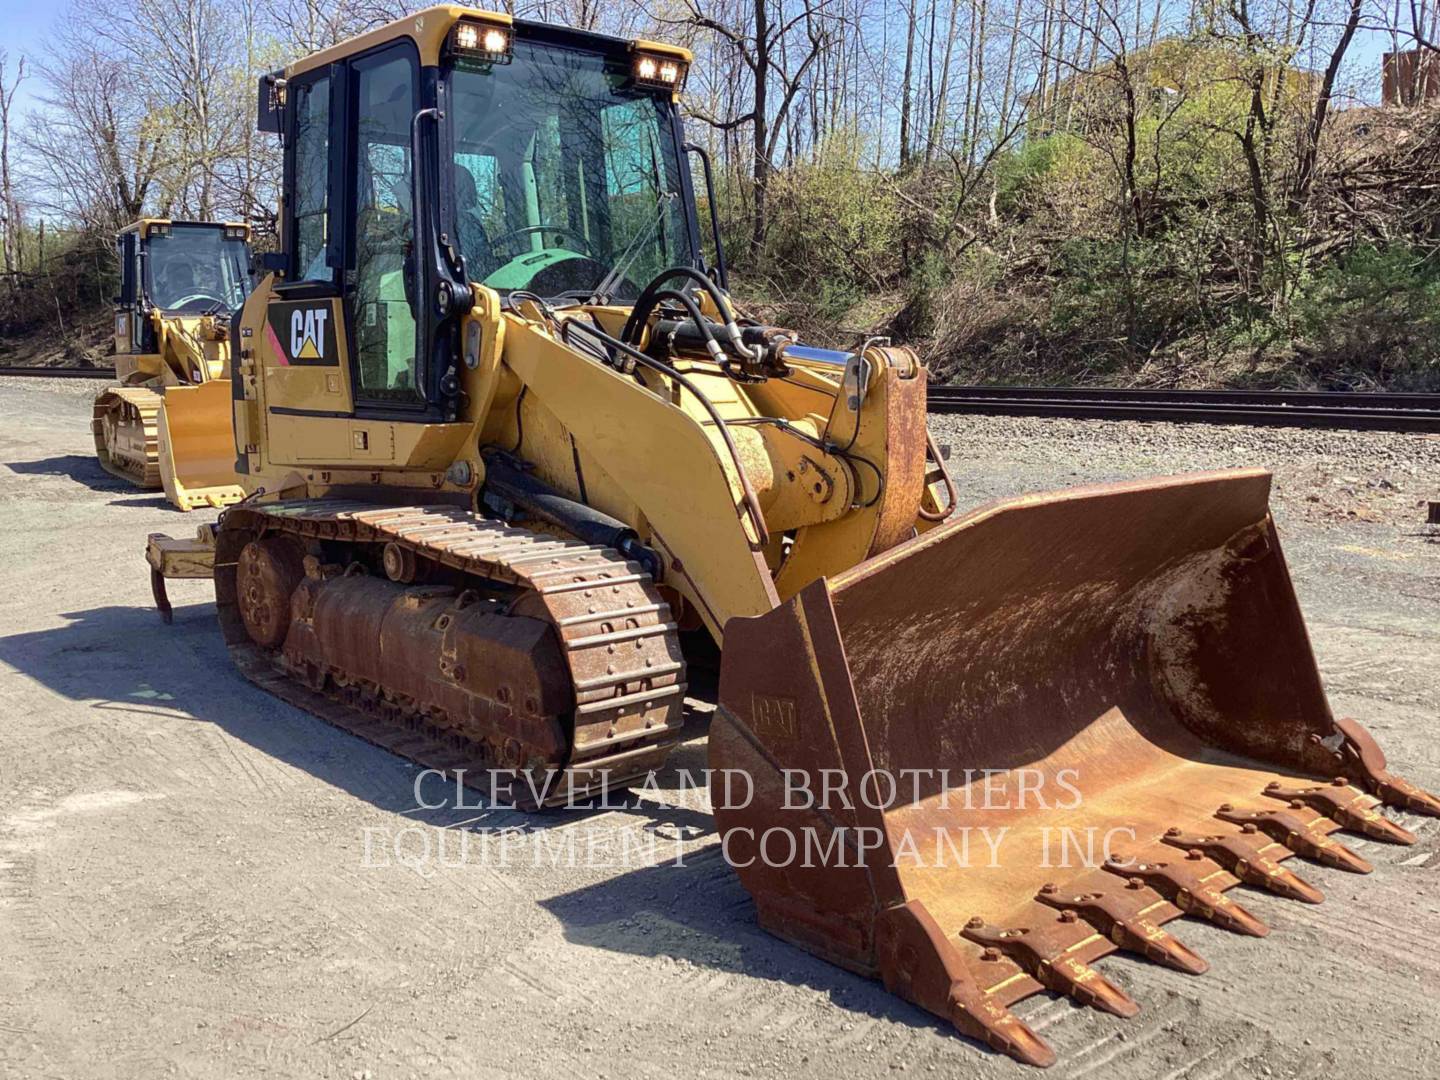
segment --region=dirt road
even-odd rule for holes
[[[639,807],[544,818],[452,806],[454,793],[421,783],[417,807],[416,768],[277,702],[236,675],[223,651],[203,583],[175,584],[176,625],[166,629],[152,612],[141,553],[147,532],[185,533],[200,521],[107,477],[91,460],[85,384],[0,381],[0,1077],[462,1077],[889,1076],[901,1071],[963,1077],[1038,1076],[973,1044],[877,987],[771,939],[756,927],[748,898],[723,861],[699,794],[681,790],[678,770],[704,768],[703,709],[694,712],[695,735]],[[1129,1022],[1040,996],[1018,1008],[1061,1055],[1052,1077],[1413,1076],[1439,1061],[1440,823],[1406,816],[1421,843],[1402,849],[1354,839],[1352,846],[1378,865],[1369,878],[1305,866],[1329,900],[1314,908],[1246,890],[1243,902],[1275,928],[1268,940],[1241,938],[1188,919],[1171,928],[1212,963],[1200,979],[1116,956],[1102,965],[1144,1008]],[[1367,721],[1405,776],[1440,791],[1440,547],[1404,509],[1349,518],[1343,484],[1326,489],[1338,513],[1318,513],[1306,496],[1276,501],[1287,552],[1336,708]],[[1044,430],[969,419],[940,433],[972,498],[1213,461],[1172,428],[1101,425],[1047,444]],[[1374,460],[1401,463],[1404,483],[1440,496],[1432,446],[1381,435]],[[1265,436],[1246,463],[1273,463],[1300,485],[1323,465],[1323,447],[1286,450],[1285,435]],[[1366,485],[1366,443],[1358,444],[1355,484]]]

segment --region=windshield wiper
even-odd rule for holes
[[[678,193],[666,191],[661,193],[657,201],[654,214],[648,226],[636,235],[621,253],[616,262],[585,300],[586,304],[598,304],[608,302],[610,295],[638,256],[641,250],[657,232],[664,218],[668,203],[677,198]]]

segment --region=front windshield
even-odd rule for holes
[[[248,288],[247,272],[248,254],[246,241],[240,237],[228,237],[223,226],[191,225],[171,225],[166,234],[152,233],[146,241],[146,288],[151,303],[160,310],[193,313],[236,309],[243,304]]]
[[[617,266],[624,267],[620,283],[610,291],[620,299],[634,299],[640,287],[668,266],[692,264],[693,258],[680,186],[680,165],[669,97],[633,88],[627,66],[591,53],[517,39],[511,62],[480,69],[457,67],[452,77],[456,230],[470,279],[503,292],[524,289],[550,298],[567,292],[589,293]]]

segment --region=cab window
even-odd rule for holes
[[[329,77],[323,77],[297,87],[294,117],[294,172],[293,245],[297,280],[331,282],[334,275],[325,260],[328,237],[328,187],[330,144]]]
[[[353,115],[356,119],[356,168],[354,192],[353,313],[357,358],[357,396],[363,400],[395,405],[424,404],[417,361],[417,325],[415,315],[410,133],[416,106],[415,68],[409,49],[401,47],[355,62]]]

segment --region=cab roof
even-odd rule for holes
[[[544,22],[515,19],[507,13],[453,5],[437,5],[387,24],[300,59],[284,69],[284,77],[290,79],[321,67],[394,41],[409,39],[416,45],[422,67],[438,65],[444,44],[452,26],[462,17],[513,27],[524,36],[544,36],[599,53],[622,53],[637,48],[675,56],[689,63],[693,58],[692,53],[683,47],[640,39],[626,39]]]

